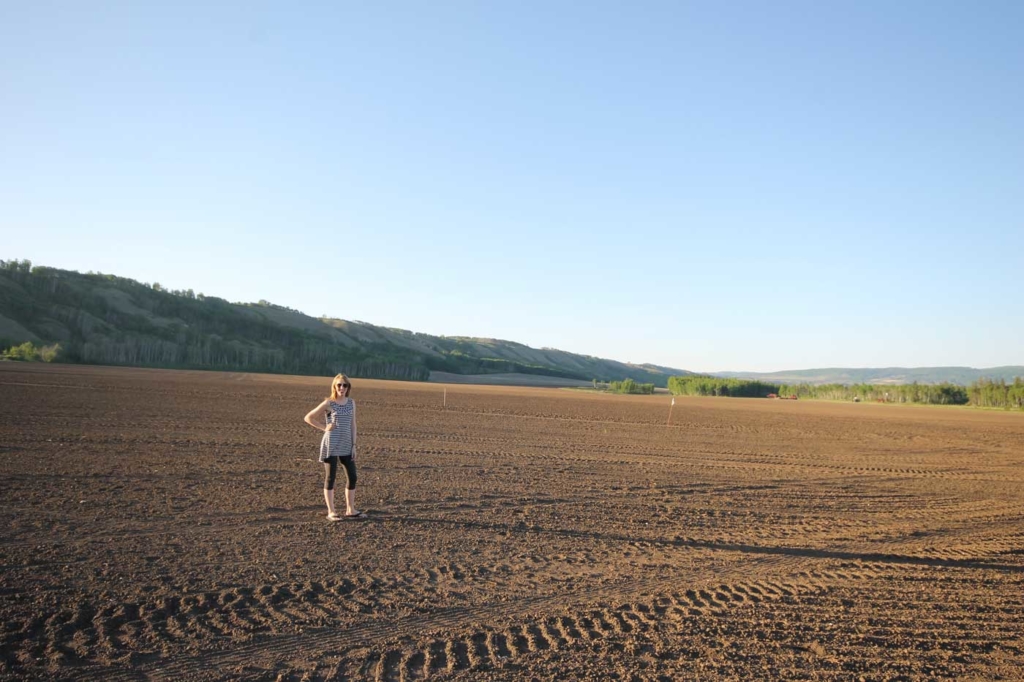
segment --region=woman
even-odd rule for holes
[[[325,432],[321,442],[319,461],[325,463],[325,497],[328,509],[327,519],[333,520],[365,518],[365,514],[355,508],[355,490],[357,478],[355,465],[356,423],[354,401],[348,397],[351,390],[351,383],[344,374],[338,374],[332,382],[331,395],[306,415],[303,421]],[[338,464],[344,467],[347,481],[345,492],[346,511],[343,517],[336,512],[334,501],[334,487]],[[314,421],[318,416],[323,420],[325,427]]]

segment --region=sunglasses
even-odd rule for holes
[[[351,384],[347,383],[343,383],[345,384],[335,384],[336,388],[343,388],[347,389],[351,387]]]

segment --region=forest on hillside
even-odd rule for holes
[[[323,375],[344,371],[356,376],[425,380],[430,370],[415,359],[389,348],[367,350],[342,346],[321,335],[274,324],[223,299],[185,291],[165,291],[159,284],[149,285],[111,275],[83,274],[32,265],[26,261],[0,261],[0,310],[45,343],[59,346],[58,362]],[[0,347],[9,347],[25,340],[0,337]]]
[[[27,260],[0,261],[0,349],[8,358],[95,364],[319,375],[341,372],[360,377],[426,381],[432,371],[470,374],[521,373],[581,380],[621,378],[625,370],[633,379],[666,382],[668,374],[649,367],[628,367],[621,363],[551,350],[538,350],[510,342],[434,336],[332,319],[319,319],[264,301],[257,303],[235,303],[189,290],[167,290],[158,283],[148,284],[114,275],[76,272],[34,265]]]

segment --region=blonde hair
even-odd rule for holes
[[[348,397],[351,392],[351,383],[348,377],[344,374],[340,373],[331,381],[331,393],[329,399],[334,400],[338,399],[339,395],[338,388],[338,383],[347,384],[349,388],[345,389],[344,397]]]

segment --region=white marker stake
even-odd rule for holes
[[[443,408],[446,408],[446,388],[444,388],[443,401]]]
[[[668,415],[667,426],[671,426],[671,421],[672,411],[674,407],[675,401],[674,396],[671,400],[669,413]]]

